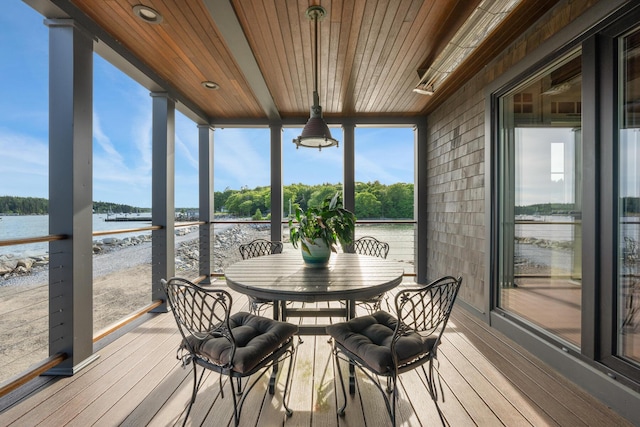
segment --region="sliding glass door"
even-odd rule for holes
[[[498,297],[498,306],[529,324],[578,347],[581,343],[582,258],[581,251],[582,241],[581,218],[582,171],[581,92],[582,84],[581,55],[579,51],[566,56],[541,73],[526,81],[499,99],[500,113],[500,211],[500,275]]]
[[[640,363],[640,256],[638,247],[640,242],[640,67],[640,30],[636,29],[629,34],[621,38],[620,61],[619,133],[618,174],[619,193],[618,198],[618,216],[617,220],[619,253],[617,291],[618,303],[617,318],[617,348],[618,356],[634,364]]]

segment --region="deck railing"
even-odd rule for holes
[[[0,380],[0,396],[11,391],[21,384],[62,362],[67,357],[55,356],[47,356],[49,351],[49,286],[48,269],[37,272],[37,278],[28,282],[18,277],[11,287],[0,281],[0,324],[4,325],[0,333],[1,361]],[[111,289],[101,289],[94,285],[94,343],[161,305],[162,301],[149,302],[151,291],[150,276],[147,284],[135,283],[131,288],[139,288],[141,297],[137,298],[126,295],[121,296],[125,301],[121,304],[112,300],[111,304],[103,302],[96,302],[99,294],[106,295],[113,294]],[[13,239],[0,240],[0,245],[5,247],[43,243],[68,239],[67,235],[45,235]],[[163,228],[160,226],[147,226],[132,228],[94,232],[93,237],[149,232]],[[201,223],[192,222],[175,225],[176,229],[191,227]],[[19,348],[29,346],[29,352],[24,352]],[[114,307],[118,307],[117,313],[112,313]],[[24,319],[24,313],[28,313],[28,319]],[[94,277],[94,284],[99,278]],[[134,307],[129,310],[125,307]]]
[[[25,358],[24,354],[19,355],[20,364],[9,374],[0,375],[0,396],[13,390],[28,380],[37,376],[65,360],[65,355],[46,356],[48,352],[48,310],[48,270],[40,279],[43,283],[32,289],[15,291],[33,293],[28,298],[30,306],[38,305],[42,308],[43,316],[41,320],[23,326],[30,328],[23,334],[13,335],[14,339],[28,339],[33,345],[35,336],[42,335],[42,343],[39,349],[37,344],[30,352],[31,359]],[[388,259],[406,263],[405,276],[413,276],[414,238],[415,221],[408,220],[392,221],[358,221],[356,229],[356,237],[367,235],[389,242],[391,249]],[[248,221],[226,220],[213,222],[214,228],[223,233],[225,228],[230,230],[225,238],[224,254],[217,254],[216,270],[210,276],[224,276],[224,267],[240,260],[238,245],[256,237],[270,238],[270,221]],[[161,300],[149,303],[142,303],[139,308],[112,323],[104,324],[100,310],[112,310],[103,303],[94,303],[94,324],[96,328],[94,335],[94,343],[161,305]],[[65,235],[48,235],[0,241],[0,246],[8,246],[47,242],[70,238]],[[93,236],[98,237],[136,233],[145,233],[163,228],[160,226],[147,226],[142,227],[93,232]],[[177,270],[176,274],[197,281],[205,280],[204,276],[199,277],[197,266],[193,269]],[[149,300],[151,282],[131,284],[140,289],[143,296],[139,301]],[[198,233],[192,239],[189,235],[176,244],[176,255],[180,251],[181,245],[198,243]],[[288,222],[283,222],[283,239],[286,250],[294,250],[288,240]],[[175,228],[189,230],[205,222],[197,222],[176,223]],[[11,311],[0,314],[0,322],[7,324]],[[14,343],[3,339],[3,346],[11,347]],[[11,366],[12,360],[6,360],[1,364]],[[251,228],[252,232],[244,232],[247,225]],[[94,287],[94,300],[99,290]],[[0,304],[3,298],[0,294]]]

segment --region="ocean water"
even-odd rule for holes
[[[390,244],[391,248],[389,259],[408,262],[413,262],[414,247],[414,226],[403,224],[378,224],[374,225],[358,225],[356,232],[356,237],[367,235],[373,236]],[[0,240],[48,236],[48,215],[31,215],[29,216],[0,216]],[[107,214],[93,214],[93,231],[123,230],[151,226],[150,222],[143,221],[127,222],[106,222]],[[45,242],[10,246],[0,246],[0,255],[25,256],[34,256],[48,253],[49,244]],[[136,232],[112,235],[120,239],[150,233],[150,231],[142,232]],[[216,226],[216,232],[224,230],[230,226],[221,224]],[[94,241],[111,236],[94,236]],[[288,229],[285,225],[283,232],[288,237]]]
[[[517,237],[527,237],[555,241],[573,241],[579,228],[574,217],[570,216],[554,216],[548,215],[546,216],[539,216],[530,218],[531,222],[527,221],[515,225],[515,233]],[[516,220],[525,220],[529,218],[516,218]]]
[[[541,216],[532,218],[515,218],[526,221],[515,225],[515,236],[521,238],[533,238],[551,242],[557,242],[561,243],[574,242],[578,245],[581,245],[582,234],[581,223],[571,216]],[[523,243],[516,243],[516,255],[540,265],[551,267],[559,271],[563,269],[569,271],[573,263],[573,255],[572,244],[564,245],[555,248],[544,245],[538,245]],[[620,221],[619,230],[619,254],[629,260],[638,259],[638,245],[640,241],[640,219],[636,217],[625,217]]]
[[[0,240],[16,239],[34,237],[40,237],[48,235],[49,219],[48,215],[26,215],[24,216],[0,216]],[[123,230],[128,229],[146,227],[151,225],[151,221],[113,222],[106,222],[107,214],[93,214],[93,231]],[[9,246],[0,246],[0,255],[30,256],[35,255],[39,255],[48,253],[49,244],[45,242],[21,245]],[[119,234],[114,236],[121,239],[138,235],[151,233],[148,231],[146,232],[136,232]],[[93,240],[100,240],[108,236],[96,236]]]
[[[370,235],[389,243],[391,247],[388,259],[405,262],[413,263],[414,253],[414,226],[405,224],[376,224],[374,225],[358,225],[356,232],[356,237]],[[535,218],[533,222],[516,225],[515,231],[517,237],[533,237],[546,240],[564,242],[579,239],[579,228],[575,225],[573,217],[550,216]],[[0,216],[0,240],[35,237],[48,235],[48,215],[33,215],[31,216]],[[93,231],[123,230],[151,226],[150,222],[146,221],[124,222],[106,222],[107,214],[93,214]],[[0,246],[0,255],[27,256],[34,256],[48,253],[49,243],[35,243],[26,245]],[[538,262],[544,264],[549,252],[554,252],[548,249],[528,247],[533,245],[519,245],[520,255],[532,258]],[[621,232],[621,237],[626,236],[630,237],[640,243],[640,225],[637,218],[629,218],[623,226]],[[151,232],[150,231],[118,234],[113,236],[121,239]],[[110,236],[96,236],[93,240],[100,240]],[[284,233],[288,235],[288,229],[284,226]],[[572,253],[567,253],[566,257],[571,257]],[[227,227],[220,226],[219,231]]]

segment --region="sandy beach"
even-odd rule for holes
[[[48,268],[42,267],[25,276],[13,276],[6,280],[0,279],[0,383],[8,379],[48,356],[48,303],[49,299]],[[151,302],[151,242],[146,242],[138,245],[125,247],[93,255],[93,286],[94,334]],[[247,225],[229,227],[216,234],[215,250],[216,269],[222,269],[226,266],[241,259],[237,249],[238,245],[258,237],[269,238],[269,231]],[[176,275],[191,279],[197,277],[197,255],[198,233],[195,231],[176,238]]]

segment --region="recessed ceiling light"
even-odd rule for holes
[[[148,23],[157,24],[162,23],[163,19],[162,15],[151,7],[140,4],[133,6],[133,11],[136,16],[142,20]]]
[[[204,87],[211,90],[215,90],[219,89],[219,85],[216,83],[212,81],[204,81],[201,83],[203,87]]]

